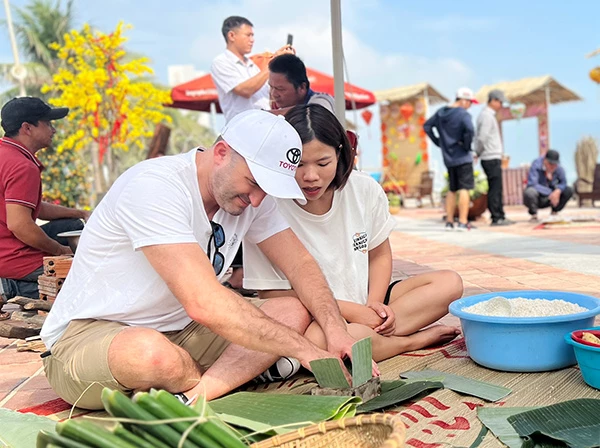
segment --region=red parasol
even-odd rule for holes
[[[217,91],[210,74],[200,77],[174,87],[171,92],[171,96],[173,103],[169,105],[170,107],[200,111],[210,111],[210,104],[214,102],[217,108],[217,112],[221,112],[218,100]],[[356,109],[368,107],[376,102],[374,94],[369,91],[345,82],[345,89],[346,109],[350,110],[354,107],[352,103],[354,101]],[[333,96],[334,90],[334,81],[333,77],[313,69],[307,68],[307,73],[310,83],[311,89],[315,91],[329,94]]]
[[[217,90],[210,73],[182,84],[173,87],[171,94],[172,104],[169,104],[170,107],[184,109],[209,112],[211,103],[216,104],[217,112],[221,112],[218,100]]]

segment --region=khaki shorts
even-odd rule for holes
[[[132,390],[122,385],[113,377],[108,364],[108,351],[114,337],[128,325],[122,323],[102,320],[85,319],[71,321],[63,335],[52,347],[50,356],[44,358],[44,366],[46,375],[50,384],[58,395],[70,404],[77,402],[78,407],[89,409],[103,409],[100,397],[103,387],[119,390],[129,395]],[[163,333],[171,342],[186,350],[199,364],[204,371],[216,361],[229,345],[228,341],[197,322],[192,322],[182,330]],[[265,303],[265,300],[251,299],[251,303],[258,307]]]

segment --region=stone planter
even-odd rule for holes
[[[470,201],[470,206],[468,214],[468,220],[473,221],[480,217],[487,209],[487,194],[483,194],[475,199]],[[445,195],[442,199],[442,207],[445,211]],[[458,218],[458,208],[456,208],[455,213],[455,218]]]
[[[487,194],[483,194],[470,202],[470,207],[468,215],[468,220],[475,220],[481,216],[485,212],[487,208]]]

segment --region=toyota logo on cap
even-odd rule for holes
[[[290,163],[296,165],[300,162],[301,154],[301,150],[297,148],[293,148],[289,150],[288,150],[286,154],[286,157]]]

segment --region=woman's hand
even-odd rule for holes
[[[394,333],[395,329],[395,320],[396,320],[394,311],[388,306],[380,302],[373,302],[371,303],[367,303],[367,307],[375,311],[380,318],[382,319],[382,323],[376,327],[373,327],[376,332],[385,336],[390,336]]]
[[[353,320],[352,322],[368,326],[370,328],[375,329],[380,326],[384,323],[385,319],[380,316],[375,309],[367,305],[368,306],[362,306],[361,312],[357,319]]]

